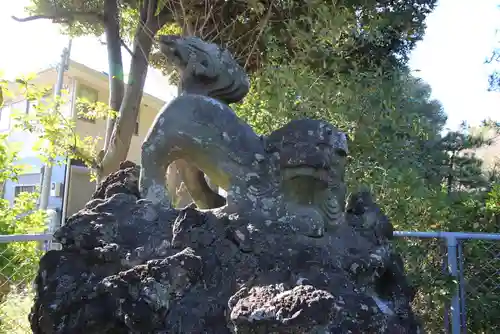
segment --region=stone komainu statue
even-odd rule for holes
[[[293,333],[421,333],[422,329],[410,306],[414,293],[406,280],[401,260],[391,246],[392,226],[367,191],[352,194],[346,202],[345,167],[348,150],[346,136],[338,129],[324,121],[306,119],[293,121],[264,137],[259,136],[232,111],[228,104],[241,100],[248,93],[249,83],[247,76],[228,51],[195,37],[163,36],[160,40],[161,50],[170,62],[176,65],[180,73],[180,94],[159,113],[143,144],[141,168],[128,163],[104,181],[86,206],[53,235],[63,248],[46,253],[41,260],[36,282],[36,295],[30,318],[32,332],[38,334],[61,333]],[[165,184],[165,172],[170,163],[181,160],[185,162],[183,174],[186,185],[198,208],[174,209]],[[227,198],[222,200],[205,184],[204,173],[216,184],[227,191]]]

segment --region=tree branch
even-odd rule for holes
[[[187,12],[184,6],[183,0],[180,0],[179,3],[182,13],[181,12],[183,19],[184,17],[184,23],[183,27],[184,27],[188,34],[188,36],[194,36],[195,32],[190,21],[189,20],[187,16]]]
[[[157,0],[149,0],[147,6],[147,13],[146,24],[151,23],[152,20],[154,19],[157,6],[158,2]]]
[[[120,39],[121,44],[126,50],[130,55],[131,56],[133,56],[133,52],[132,51],[129,47],[125,42],[123,39]]]
[[[272,11],[274,4],[274,0],[272,0],[269,6],[269,8],[263,19],[259,22],[260,27],[259,31],[253,44],[248,55],[243,68],[246,69],[247,67],[252,54],[254,52],[257,45],[258,44],[264,30],[270,19],[272,15]]]
[[[70,11],[62,13],[57,13],[53,15],[36,15],[20,18],[15,16],[11,16],[11,18],[18,22],[28,22],[41,19],[49,19],[57,23],[66,23],[78,19],[86,21],[95,21],[104,22],[104,15],[100,13],[96,12],[87,12]]]
[[[160,28],[164,26],[168,21],[172,20],[176,21],[176,12],[175,8],[173,8],[171,3],[169,0],[164,7],[162,9],[157,15],[158,25]],[[179,25],[182,27],[182,24]]]
[[[120,38],[120,42],[121,44],[130,55],[131,56],[133,56],[133,54],[130,48],[123,39]],[[107,42],[100,40],[99,41],[101,45],[107,45]]]
[[[33,15],[35,16],[31,16],[23,18],[19,18],[15,16],[11,16],[11,18],[18,22],[27,22],[36,20],[41,19],[50,19],[54,20],[58,18],[54,16],[44,15]]]

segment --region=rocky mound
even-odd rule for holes
[[[389,241],[392,235],[391,225],[365,192],[352,197],[348,202],[345,224],[320,239],[298,235],[289,225],[249,220],[244,215],[218,216],[209,210],[204,212],[191,208],[172,210],[140,199],[137,187],[138,168],[131,163],[122,164],[122,169],[105,180],[85,208],[70,218],[66,225],[56,232],[55,238],[62,246],[62,250],[49,251],[41,260],[36,283],[36,295],[30,318],[32,330],[35,334],[68,333],[215,333],[422,333],[410,307],[413,292],[406,281],[401,260],[392,250]]]

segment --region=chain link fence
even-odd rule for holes
[[[403,258],[408,276],[412,284],[416,287],[417,291],[413,304],[414,309],[420,316],[427,333],[448,333],[459,334],[463,333],[486,334],[500,333],[500,275],[500,234],[433,232],[395,232],[394,247]]]
[[[38,264],[41,257],[51,245],[51,235],[14,235],[10,236],[0,236],[0,334],[21,334],[31,333],[28,317],[32,304],[33,298],[33,282],[38,269]]]
[[[459,244],[460,278],[461,324],[463,332],[476,333],[500,333],[500,238],[497,240],[464,240]]]
[[[395,232],[394,246],[404,260],[408,277],[417,290],[413,306],[421,318],[427,333],[468,333],[481,334],[500,333],[500,267],[500,235],[477,235],[470,239],[472,234],[456,233],[409,232]],[[18,334],[31,333],[28,318],[33,298],[33,283],[41,256],[49,249],[57,248],[51,242],[51,235],[24,235],[0,236],[0,334]]]
[[[446,255],[446,251],[439,239],[423,239],[411,237],[394,238],[393,244],[396,250],[403,259],[410,284],[416,288],[416,294],[413,303],[413,308],[417,313],[421,320],[426,333],[443,333],[443,318],[446,317],[445,311],[448,306],[446,302],[450,297],[447,287],[448,283],[444,274],[445,270],[445,264],[442,257]]]

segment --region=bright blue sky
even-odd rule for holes
[[[455,128],[463,119],[474,125],[488,117],[500,120],[500,94],[487,92],[487,82],[488,74],[492,67],[483,63],[499,38],[495,34],[496,29],[500,27],[500,0],[440,0],[437,9],[427,19],[428,27],[424,41],[420,42],[412,55],[410,64],[413,70],[420,70],[416,74],[430,84],[433,90],[433,98],[440,100],[449,118],[448,127]],[[0,68],[8,75],[14,75],[24,72],[36,71],[58,60],[61,50],[67,43],[67,37],[59,35],[57,27],[48,21],[37,21],[26,23],[18,23],[10,19],[10,15],[23,16],[23,8],[29,0],[2,0],[0,6],[0,31],[2,31],[2,51],[0,55]],[[107,70],[105,47],[93,38],[79,38],[73,42],[72,59],[99,70]],[[156,71],[150,71],[146,84],[146,92],[167,100],[172,95],[172,90],[168,88],[168,81]],[[124,51],[125,65],[127,69],[130,59]]]
[[[500,28],[500,17],[499,0],[439,0],[437,9],[427,18],[427,29],[424,39],[413,52],[410,64],[411,68],[420,70],[417,74],[432,86],[433,97],[441,101],[448,116],[448,125],[453,128],[457,126],[461,120],[466,120],[472,124],[477,124],[483,119],[490,117],[494,119],[500,120],[500,93],[487,92],[488,80],[488,74],[494,68],[500,68],[500,64],[490,65],[484,64],[484,60],[489,56],[492,49],[500,38],[500,33],[496,36],[495,31]]]

